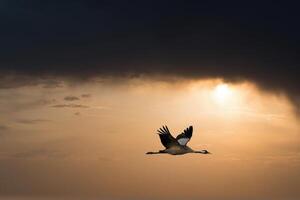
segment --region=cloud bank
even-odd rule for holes
[[[150,76],[190,78],[196,79],[207,78],[222,78],[227,81],[241,81],[246,80],[254,82],[261,88],[286,94],[298,109],[300,106],[299,82],[300,62],[298,54],[300,49],[300,28],[296,25],[300,19],[295,5],[259,3],[238,4],[222,3],[216,5],[212,3],[194,3],[178,1],[166,2],[129,2],[116,1],[102,2],[80,1],[71,2],[67,1],[40,3],[33,1],[20,2],[12,1],[4,1],[1,9],[3,16],[0,20],[3,25],[1,41],[2,47],[0,51],[0,88],[10,88],[30,85],[41,84],[45,87],[60,87],[60,80],[70,80],[74,82],[86,81],[98,77],[107,77],[112,78],[125,77],[129,78],[143,75]]]

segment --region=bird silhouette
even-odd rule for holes
[[[187,146],[187,144],[190,140],[192,136],[193,132],[193,128],[194,127],[190,126],[187,128],[180,134],[175,138],[172,136],[167,126],[162,126],[164,127],[157,129],[162,144],[165,148],[164,150],[160,150],[157,152],[148,152],[145,154],[163,154],[165,153],[173,155],[180,155],[188,153],[194,153],[209,154],[211,153],[206,150],[200,150],[198,151],[194,150]]]

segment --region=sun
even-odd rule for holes
[[[230,97],[232,96],[232,92],[230,88],[227,84],[223,83],[219,84],[214,88],[213,93],[214,100],[219,104],[224,104],[229,101]]]

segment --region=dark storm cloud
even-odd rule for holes
[[[69,101],[73,101],[80,100],[77,96],[66,96],[64,99],[64,100]]]
[[[97,77],[126,77],[146,75],[176,76],[186,78],[223,78],[229,81],[249,80],[256,82],[261,88],[286,93],[296,105],[300,105],[299,100],[299,87],[300,61],[298,56],[300,45],[299,34],[300,34],[298,5],[280,3],[262,3],[244,2],[232,4],[228,2],[208,3],[177,1],[63,1],[56,2],[30,1],[7,1],[1,2],[1,37],[0,64],[2,77],[0,83],[1,88],[17,87],[27,84],[37,84],[45,79],[56,80],[61,78],[78,82]]]
[[[5,68],[7,67],[1,65],[1,60],[0,63],[0,89],[8,89],[20,87],[25,86],[35,86],[39,85],[43,87],[44,88],[56,88],[63,87],[62,82],[61,80],[57,80],[57,77],[51,76],[46,74],[42,76],[38,75],[33,75],[30,70],[29,68],[27,72],[23,71],[16,72],[12,72],[11,68]]]

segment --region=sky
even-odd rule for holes
[[[298,56],[300,44],[298,23],[300,19],[297,3],[252,2],[142,1],[34,1],[2,0],[0,4],[0,166],[0,199],[172,199],[201,199],[290,200],[299,199],[300,133],[299,121],[300,105],[299,85],[300,63]],[[168,125],[174,137],[190,125],[194,125],[194,135],[189,144],[193,149],[206,149],[213,153],[208,155],[161,156],[145,155],[145,152],[163,149],[155,130],[163,125]]]

